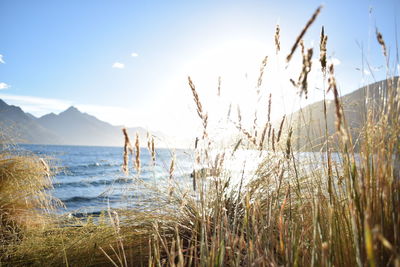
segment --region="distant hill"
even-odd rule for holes
[[[325,133],[324,102],[320,101],[309,105],[296,112],[289,115],[284,127],[288,129],[289,125],[294,129],[292,139],[296,148],[305,151],[319,151],[323,145]],[[349,94],[340,97],[344,112],[345,117],[354,141],[356,142],[360,135],[361,130],[367,118],[367,110],[382,106],[382,102],[383,98],[387,97],[388,91],[388,80],[382,80],[359,89]],[[335,125],[336,117],[336,108],[333,100],[326,100],[326,107],[328,136],[333,135],[336,131]],[[395,77],[392,81],[397,85],[398,77]],[[375,117],[380,114],[374,114]]]
[[[23,112],[22,108],[15,106],[6,104],[3,100],[0,99],[0,119],[1,139],[17,143],[18,142],[27,143],[25,142],[31,143],[42,144],[49,143],[53,144],[58,143],[62,140],[58,136],[51,131],[42,126],[37,122],[35,117],[28,113]]]
[[[71,107],[57,115],[53,113],[48,114],[41,117],[36,121],[45,128],[48,129],[60,137],[63,144],[86,145],[122,145],[123,140],[120,129],[108,123],[99,120],[93,116],[80,112],[76,107]]]
[[[102,121],[91,115],[83,113],[73,106],[58,114],[51,113],[38,118],[28,113],[25,113],[20,107],[9,105],[0,99],[0,124],[2,139],[16,143],[47,144],[74,145],[105,146],[122,146],[124,141],[122,133],[122,126],[114,126],[106,122]],[[147,143],[147,130],[141,127],[127,128],[132,140],[137,132],[143,146]],[[163,133],[158,132],[153,134],[158,138],[158,146],[165,146],[164,142],[168,142],[168,138]]]

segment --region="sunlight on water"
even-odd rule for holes
[[[142,167],[139,177],[132,166],[129,176],[122,173],[123,149],[118,147],[57,146],[43,145],[21,145],[21,148],[33,152],[39,156],[51,159],[56,172],[53,185],[52,195],[59,199],[66,205],[57,212],[61,213],[96,213],[109,208],[126,208],[133,207],[141,209],[146,209],[154,196],[154,192],[151,187],[164,190],[169,186],[169,168],[173,152],[166,149],[157,150],[156,164],[152,163],[150,154],[147,149],[141,148],[141,157]],[[245,176],[244,184],[256,175],[257,168],[268,156],[270,152],[266,151],[261,152],[254,150],[223,151],[214,150],[210,155],[213,159],[219,154],[225,154],[224,171],[223,179],[229,179],[231,187],[238,186],[241,182]],[[174,181],[179,188],[188,192],[192,191],[192,175],[193,171],[209,170],[210,166],[202,166],[194,164],[193,151],[183,150],[175,150],[176,168],[174,174]],[[310,162],[309,170],[314,169],[323,162],[323,153],[297,153],[296,157],[304,163]],[[338,156],[334,154],[334,160],[339,160]],[[209,179],[214,178],[209,175]]]

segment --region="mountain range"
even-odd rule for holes
[[[0,131],[3,141],[18,143],[43,144],[72,145],[105,146],[122,146],[124,141],[122,130],[122,126],[114,126],[106,122],[102,121],[91,115],[82,112],[72,106],[66,110],[58,114],[51,113],[38,118],[29,113],[24,112],[20,107],[9,105],[0,99]],[[132,140],[136,132],[139,134],[139,138],[147,143],[147,130],[141,127],[127,128]],[[165,142],[166,137],[163,133],[155,132],[152,134],[159,140]]]
[[[73,106],[58,114],[51,113],[38,118],[23,111],[20,107],[9,105],[0,99],[0,138],[8,142],[19,143],[44,144],[75,145],[118,146],[122,146],[124,140],[120,126],[114,126],[91,115],[83,113]],[[336,108],[333,100],[326,100],[326,121],[324,110],[324,101],[315,102],[287,116],[283,132],[288,132],[289,128],[293,129],[292,143],[298,150],[309,151],[318,151],[324,146],[325,138],[325,125],[327,129],[327,136],[335,135]],[[368,111],[372,107],[382,107],[382,99],[388,96],[388,80],[383,80],[361,88],[340,98],[343,108],[346,121],[353,139],[357,141],[360,136],[361,130],[366,120]],[[151,133],[156,137],[158,147],[178,147],[188,146],[188,142],[167,136],[159,131]],[[147,130],[141,127],[127,128],[132,140],[137,132],[142,144],[147,143]],[[273,127],[279,129],[280,122],[275,122]],[[396,76],[392,81],[396,85],[399,80]]]

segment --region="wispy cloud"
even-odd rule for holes
[[[3,58],[3,56],[4,55],[0,54],[0,64],[5,64],[5,62]]]
[[[115,62],[112,66],[112,68],[120,69],[124,69],[125,68],[125,64],[119,62]]]
[[[14,105],[22,107],[24,111],[32,113],[35,115],[40,116],[52,112],[59,112],[64,110],[69,107],[72,103],[71,102],[57,99],[45,98],[29,96],[16,95],[6,94],[0,94],[0,98],[4,100],[8,103]]]
[[[138,53],[134,52],[130,54],[132,55],[130,56],[134,57],[138,57],[140,55]]]
[[[0,82],[0,90],[7,89],[11,87],[7,84],[3,82]]]

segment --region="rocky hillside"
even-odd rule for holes
[[[333,100],[326,100],[326,121],[324,110],[324,101],[320,101],[307,106],[296,112],[288,116],[285,125],[286,131],[289,127],[293,127],[293,143],[298,149],[306,151],[318,151],[323,147],[325,140],[325,127],[327,127],[327,135],[333,137],[336,131],[335,125],[336,115],[336,108]],[[341,101],[347,123],[354,141],[357,143],[357,139],[362,138],[362,128],[368,115],[368,110],[375,112],[371,115],[376,118],[379,114],[378,110],[382,109],[383,100],[390,94],[396,95],[397,92],[391,92],[388,88],[388,80],[383,80],[361,88],[351,93],[341,97]],[[391,81],[396,85],[398,81],[398,76]]]

